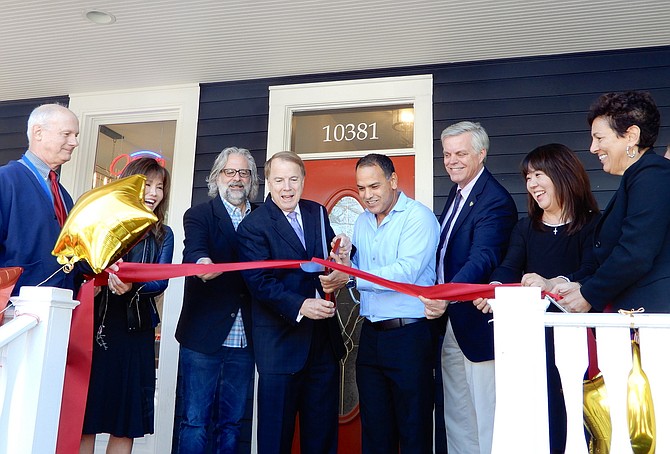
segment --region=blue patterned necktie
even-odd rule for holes
[[[305,248],[305,244],[304,233],[302,228],[299,223],[297,219],[297,214],[295,211],[288,214],[289,221],[293,229],[297,235],[301,242],[304,248]]]
[[[460,189],[458,189],[455,197],[452,210],[447,220],[441,233],[438,251],[438,260],[440,257],[442,248],[444,247],[444,243],[447,235],[449,231],[451,225],[457,212],[462,199],[461,193]]]

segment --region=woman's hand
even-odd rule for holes
[[[549,280],[538,274],[534,273],[527,273],[522,277],[521,281],[521,285],[525,287],[540,287],[542,291],[546,292],[552,288],[554,284]],[[565,282],[565,281],[561,279],[561,282]]]
[[[557,302],[569,312],[589,312],[592,306],[588,302],[582,295],[580,289],[581,285],[576,282],[568,282],[555,285],[550,292],[562,297]]]
[[[120,280],[116,274],[109,273],[108,283],[108,287],[110,291],[114,294],[121,295],[127,292],[131,289],[132,285],[131,283],[124,283]]]
[[[485,314],[490,313],[492,312],[492,308],[488,302],[488,298],[478,298],[474,300],[473,299],[473,303],[477,309],[481,311]]]

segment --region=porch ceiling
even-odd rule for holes
[[[0,18],[0,100],[18,99],[87,92],[153,86],[224,81],[304,74],[589,51],[670,45],[670,8],[665,0],[461,0],[223,0],[48,0],[4,1]],[[83,18],[87,9],[100,9],[115,15],[117,21],[110,25],[96,25]]]

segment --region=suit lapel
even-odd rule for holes
[[[47,194],[35,175],[27,166],[16,160],[16,166],[18,166],[28,179],[35,188],[35,192],[40,194],[40,199],[42,203],[54,210],[54,206],[51,197]],[[67,207],[69,212],[70,207]]]
[[[320,209],[313,209],[319,205],[306,204],[301,201],[300,204],[301,215],[302,217],[306,248],[308,257],[320,257],[323,255],[322,251],[323,247],[321,243],[320,225]]]
[[[237,239],[235,230],[229,214],[222,201],[220,195],[211,200],[213,208],[213,213],[216,219],[216,224],[218,228],[222,233],[221,237],[227,242],[233,245],[236,250],[237,248]]]
[[[273,202],[270,195],[268,195],[265,203],[268,207],[268,211],[272,222],[272,227],[280,238],[302,258],[306,259],[307,255],[306,251],[282,210]],[[303,224],[304,222],[304,216],[303,217]]]
[[[482,174],[475,184],[467,199],[463,201],[463,206],[460,212],[452,230],[451,237],[455,234],[470,214],[474,209],[481,194],[490,176],[490,174],[485,167]]]
[[[439,219],[439,223],[441,227],[444,222],[446,217],[455,197],[456,191],[458,186],[457,185],[453,185],[451,190],[450,191],[446,204],[441,215]]]

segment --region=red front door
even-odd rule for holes
[[[305,160],[306,178],[302,198],[316,201],[323,204],[329,211],[331,224],[336,233],[346,233],[351,235],[356,217],[363,209],[358,198],[355,176],[355,165],[358,159]],[[338,452],[342,454],[354,454],[361,453],[361,431],[358,401],[358,394],[355,381],[355,362],[362,319],[358,316],[357,291],[352,295],[343,288],[337,295],[337,309],[347,353],[341,362],[340,406]],[[398,156],[392,158],[399,180],[399,187],[407,196],[414,198],[414,156]],[[299,428],[297,428],[293,444],[293,453],[299,453]]]

